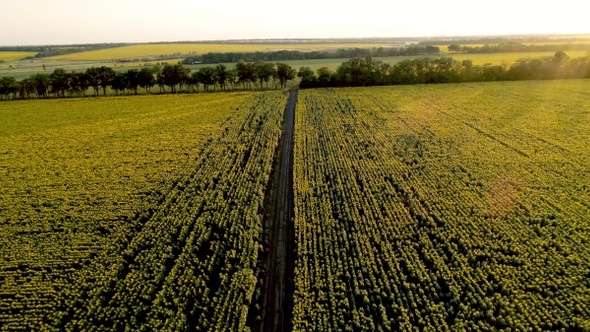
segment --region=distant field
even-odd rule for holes
[[[58,60],[43,58],[38,59],[13,61],[4,64],[0,64],[0,77],[13,77],[18,80],[26,78],[37,73],[51,73],[57,68],[61,68],[67,71],[83,71],[91,67],[98,67],[103,66],[112,67],[116,70],[127,70],[140,68],[145,65],[151,66],[160,63],[176,64],[183,59],[174,59],[158,61],[117,63],[109,60]]]
[[[455,43],[450,42],[447,44],[443,44],[433,45],[439,47],[439,49],[443,52],[448,52],[448,46]],[[463,46],[472,47],[481,47],[485,45],[486,44],[460,44],[460,46],[465,47]]]
[[[80,61],[58,60],[36,59],[30,60],[17,60],[6,63],[0,64],[0,77],[13,77],[18,80],[21,80],[37,73],[44,73],[48,74],[57,68],[62,68],[68,71],[83,71],[92,66],[113,66],[115,63],[104,61]],[[46,68],[42,68],[44,64]]]
[[[480,54],[451,54],[447,55],[458,61],[467,59],[471,59],[475,65],[483,65],[489,63],[495,65],[505,64],[510,65],[523,58],[538,58],[542,57],[553,56],[556,52],[518,52],[514,53]],[[343,58],[337,59],[297,60],[283,62],[297,69],[302,66],[309,66],[311,69],[316,70],[321,67],[326,67],[332,70],[336,70],[342,63],[349,59]],[[396,57],[378,57],[374,58],[385,63],[394,64],[405,60],[409,60],[419,58],[424,58],[428,56],[400,56]],[[590,55],[589,51],[569,51],[565,53],[572,58],[582,57]],[[440,56],[430,56],[430,58],[437,58]]]
[[[339,65],[343,62],[349,60],[348,58],[338,58],[334,59],[322,59],[300,60],[293,60],[281,61],[279,62],[287,64],[298,70],[302,66],[306,66],[310,67],[314,71],[322,67],[327,67],[331,70],[336,70]],[[383,58],[375,58],[378,59],[383,59],[384,62],[397,62],[403,59],[409,59],[414,57],[385,57]],[[203,67],[215,66],[218,64],[200,64],[196,65],[188,65],[188,67],[194,70],[197,70]],[[234,68],[236,64],[234,63],[224,63],[229,68]]]
[[[36,52],[8,52],[0,51],[0,60],[7,61],[13,61],[21,59],[27,57],[36,55]]]
[[[467,59],[471,59],[475,65],[481,65],[489,63],[496,65],[507,63],[508,65],[512,64],[518,60],[524,58],[538,58],[552,56],[556,53],[552,51],[546,52],[525,52],[503,53],[477,54],[453,54],[450,56],[459,61]],[[571,58],[583,57],[590,55],[590,52],[585,50],[578,51],[566,51],[565,53]]]
[[[192,52],[199,54],[214,52],[247,52],[264,51],[293,50],[308,51],[345,48],[359,48],[384,47],[389,46],[386,44],[283,44],[204,44],[153,44],[137,45],[70,54],[52,57],[49,59],[86,60],[109,60],[130,58],[146,56],[157,56],[165,54],[170,54],[181,53],[186,54]]]
[[[520,44],[527,45],[536,45],[540,46],[545,45],[557,45],[576,44],[574,45],[583,44],[590,44],[590,39],[589,41],[571,42],[550,42],[552,41],[542,42],[522,43]],[[439,47],[442,52],[449,52],[448,50],[448,46],[454,43],[451,42],[447,44],[443,44],[433,45]],[[477,43],[479,44],[460,44],[460,46],[465,47],[471,47],[473,48],[478,47],[482,47],[487,44]],[[496,44],[494,43],[489,43],[492,44]],[[566,50],[563,51],[567,51],[567,48]]]
[[[524,43],[522,44],[529,45],[555,45],[574,44],[586,44],[590,43],[590,39],[585,41],[566,42],[550,42],[552,41],[540,42]]]
[[[0,77],[13,77],[19,80],[26,78],[33,74],[41,72],[50,73],[56,68],[62,68],[68,71],[82,71],[94,66],[105,66],[112,67],[116,70],[138,69],[145,64],[154,64],[160,61],[142,62],[118,63],[108,60],[77,60],[55,59],[42,59],[15,61],[8,63],[0,64]],[[471,59],[475,65],[482,65],[488,63],[495,65],[505,64],[510,65],[520,59],[525,58],[533,58],[553,56],[555,52],[525,52],[505,53],[483,54],[454,54],[448,53],[443,56],[450,56],[459,61],[467,59]],[[334,71],[340,64],[349,58],[337,58],[332,59],[293,60],[280,61],[298,69],[302,66],[308,66],[314,71],[322,67],[326,67]],[[399,56],[397,57],[376,57],[375,59],[392,64],[405,60],[426,57],[424,56]],[[566,54],[572,58],[581,57],[590,55],[590,52],[581,50],[582,51],[566,51]],[[199,65],[188,65],[193,71],[203,67],[214,66],[218,64],[201,64]],[[160,62],[174,64],[181,60],[179,58],[174,60],[164,60]],[[235,63],[224,63],[229,68],[235,67]],[[429,56],[435,58],[439,56]],[[46,67],[43,69],[44,63]]]

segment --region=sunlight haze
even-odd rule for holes
[[[291,2],[281,2],[262,0],[245,2],[232,0],[220,2],[208,1],[150,1],[108,0],[101,1],[59,0],[55,1],[29,0],[22,1],[0,0],[3,15],[0,21],[0,45],[69,44],[80,43],[219,40],[224,39],[386,37],[436,36],[559,33],[589,33],[584,10],[580,10],[578,1],[567,0],[558,2],[522,2],[502,0],[491,2],[484,6],[477,2],[461,0],[443,1],[397,2],[367,1],[348,3],[339,1],[326,2],[306,0]]]

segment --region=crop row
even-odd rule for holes
[[[7,122],[0,134],[3,141],[0,160],[0,181],[2,185],[0,217],[3,246],[0,250],[0,324],[4,330],[72,329],[76,330],[149,329],[194,324],[204,327],[241,325],[257,278],[256,266],[261,228],[261,207],[279,134],[286,97],[280,93],[233,93],[228,95],[174,96],[167,98],[107,98],[101,101],[72,100],[68,105],[56,101],[11,103],[1,115]],[[188,320],[187,316],[208,318]]]
[[[587,101],[573,97],[583,91],[578,82],[560,83],[503,83],[494,85],[470,84],[460,89],[446,86],[324,90],[305,90],[300,93],[297,115],[294,175],[295,191],[295,227],[297,246],[293,323],[296,330],[430,330],[553,329],[588,328],[590,323],[589,248],[588,244],[590,209],[587,204],[590,194],[584,183],[589,170],[586,162],[590,154],[583,142],[588,140]],[[543,132],[539,122],[555,130],[553,135]],[[577,137],[579,141],[568,140],[565,135]]]
[[[94,260],[94,264],[82,272],[66,299],[55,324],[69,329],[98,330],[120,329],[138,331],[144,330],[239,329],[243,329],[249,304],[258,279],[256,267],[262,232],[262,217],[264,195],[280,130],[284,95],[280,94],[266,94],[258,98],[256,103],[246,108],[246,118],[230,118],[221,136],[206,144],[189,171],[148,215],[139,215],[136,233],[127,241],[122,241]]]

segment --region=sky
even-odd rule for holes
[[[145,0],[141,1],[121,0],[0,0],[0,45],[33,45],[120,42],[141,42],[236,39],[298,38],[401,37],[487,35],[565,33],[590,33],[586,7],[582,8],[580,0],[541,1],[498,0],[482,2],[462,0],[409,0],[399,1],[349,0],[331,1],[309,0],[284,1],[258,0],[243,1],[231,0],[218,1],[186,0]]]

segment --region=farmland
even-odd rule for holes
[[[132,325],[134,330],[165,323],[178,327],[188,320],[182,313],[205,317],[198,322],[203,329],[214,325],[239,327],[244,325],[244,298],[251,298],[257,278],[256,264],[261,230],[261,207],[279,134],[286,97],[278,92],[177,96],[150,96],[56,101],[16,102],[2,105],[0,135],[0,223],[2,227],[0,257],[0,325],[3,330],[39,330],[42,326],[63,329]],[[171,311],[172,299],[178,311]],[[136,317],[150,317],[147,322]]]
[[[451,57],[457,61],[472,60],[474,65],[483,65],[487,64],[496,65],[511,65],[520,59],[527,58],[532,58],[553,57],[556,52],[515,52],[513,53],[479,54],[444,54],[443,56]],[[335,59],[292,60],[282,62],[296,68],[303,66],[308,66],[315,71],[322,67],[326,67],[334,72],[340,64],[349,59],[343,58],[337,58]],[[439,58],[439,56],[429,56],[422,55],[418,56],[402,56],[380,57],[374,57],[375,60],[388,64],[395,64],[403,61],[424,58]],[[589,51],[568,51],[566,54],[572,58],[584,57],[589,55]],[[207,66],[207,64],[190,66],[196,68]],[[235,64],[226,64],[229,66],[235,66]]]
[[[5,51],[0,51],[0,61],[6,61],[4,62],[12,61],[35,55],[35,52],[15,52],[9,51],[3,52]]]
[[[469,59],[472,60],[474,65],[485,65],[483,64],[501,65],[505,64],[510,65],[523,58],[534,58],[551,57],[556,53],[552,51],[548,51],[546,52],[520,52],[502,53],[480,54],[449,54],[454,60],[461,61]],[[575,50],[565,52],[572,58],[584,57],[589,55],[589,52],[584,50]]]
[[[91,67],[104,66],[112,67],[118,71],[122,71],[132,69],[139,69],[144,65],[150,65],[156,62],[151,62],[139,63],[133,62],[121,64],[105,60],[58,60],[37,59],[33,60],[13,61],[10,63],[0,64],[0,77],[14,77],[19,80],[26,78],[36,73],[49,73],[58,68],[62,68],[68,71],[75,71],[79,72]],[[496,65],[511,65],[521,58],[529,58],[552,57],[556,52],[515,52],[513,53],[473,54],[453,54],[449,53],[444,55],[451,57],[457,61],[472,60],[474,65],[483,65],[487,64]],[[292,60],[280,61],[297,69],[304,65],[315,71],[320,68],[325,67],[332,71],[336,70],[338,66],[350,59],[344,58],[336,58],[332,59]],[[395,56],[391,57],[376,57],[373,59],[389,64],[395,64],[406,60],[410,60],[418,58],[424,58],[427,56]],[[568,51],[567,54],[572,58],[584,57],[588,55],[588,51]],[[204,67],[211,67],[211,64],[197,64],[186,66],[192,70],[197,70]],[[234,68],[237,63],[223,63],[229,68]],[[161,62],[173,64],[181,60],[166,60]],[[436,58],[439,56],[431,56],[431,58]],[[12,69],[8,68],[12,65]]]
[[[328,330],[492,330],[510,327],[516,330],[590,329],[590,209],[589,164],[590,116],[589,81],[575,81],[489,83],[446,85],[305,90],[300,92],[297,111],[294,168],[296,257],[293,322],[295,331]]]
[[[590,162],[590,80],[557,80],[301,90],[297,92],[262,91],[11,101],[0,104],[0,239],[0,330],[191,331],[195,330],[264,331],[273,327],[296,331],[499,330],[590,330]]]
[[[588,40],[584,41],[572,42],[561,41],[557,41],[553,42],[552,41],[538,42],[524,42],[519,44],[533,46],[558,45],[568,46],[575,45],[582,45],[586,44],[590,41]],[[477,48],[482,47],[490,44],[479,43],[464,43],[460,44],[455,44],[462,47],[466,47]],[[434,45],[440,48],[440,50],[444,52],[448,52],[448,46],[455,43],[451,42],[446,44],[440,44]],[[567,48],[562,51],[572,51]],[[492,45],[496,43],[491,43]]]
[[[386,47],[388,44],[356,43],[330,43],[325,44],[311,43],[262,44],[256,43],[249,44],[245,43],[241,44],[219,43],[195,43],[193,44],[148,44],[127,46],[93,51],[76,53],[52,57],[49,59],[58,60],[111,60],[140,57],[153,56],[158,56],[162,54],[182,54],[195,53],[200,54],[212,52],[259,52],[283,50],[290,50],[309,51],[356,47],[361,48]]]

